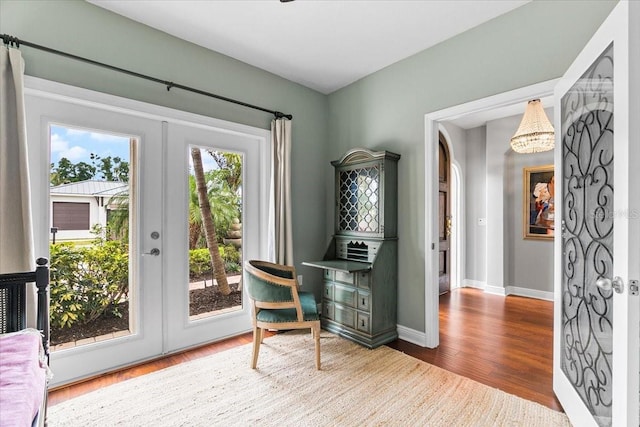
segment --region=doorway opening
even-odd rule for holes
[[[448,122],[463,120],[487,121],[496,118],[517,115],[527,101],[534,98],[544,98],[552,95],[556,81],[549,81],[427,114],[425,118],[425,170],[430,172],[425,174],[425,248],[433,249],[425,256],[425,324],[424,347],[436,348],[439,343],[439,283],[440,261],[439,240],[440,236],[439,205],[439,161],[440,153],[439,144],[441,131]],[[456,235],[459,251],[456,255],[456,259],[469,259],[474,256],[474,252],[481,252],[486,255],[489,250],[488,240],[497,242],[497,248],[490,248],[498,254],[504,254],[503,232],[501,222],[500,229],[492,239],[484,238],[484,243],[470,249],[466,243],[466,238],[461,229]],[[457,224],[477,224],[483,226],[487,226],[487,214],[469,219],[466,206]],[[464,268],[460,265],[460,277],[456,278],[460,285],[475,287],[475,282],[467,280]],[[492,272],[502,273],[504,268],[501,264],[499,268],[491,267]],[[463,183],[460,179],[458,190],[461,194],[465,192]],[[504,293],[502,276],[500,276],[501,289]],[[492,284],[485,279],[483,286]],[[486,188],[483,197],[488,198]],[[503,162],[502,156],[495,161]],[[485,270],[488,274],[489,268],[485,264]],[[489,235],[489,226],[484,231]],[[502,214],[502,205],[498,209]],[[501,184],[504,177],[500,176]],[[458,198],[462,200],[459,193]]]

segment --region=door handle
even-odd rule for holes
[[[601,278],[596,281],[596,285],[601,289],[609,292],[612,288],[615,292],[619,293],[623,293],[624,289],[624,283],[622,278],[617,276],[612,279],[606,278]]]
[[[146,255],[159,256],[160,254],[160,250],[157,248],[153,248],[149,251],[151,252],[145,252],[142,254],[143,256]]]

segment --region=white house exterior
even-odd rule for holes
[[[87,180],[50,187],[50,216],[51,232],[50,239],[53,239],[53,229],[57,228],[55,240],[60,241],[90,239],[96,236],[90,233],[94,225],[106,226],[108,211],[116,208],[114,202],[114,196],[126,196],[128,192],[128,183],[119,182]]]

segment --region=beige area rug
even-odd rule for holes
[[[454,374],[384,346],[371,350],[323,331],[321,340],[322,371],[315,370],[313,342],[309,334],[282,334],[267,338],[261,347],[257,371],[249,368],[251,345],[246,345],[109,386],[51,407],[49,411],[49,426],[243,426],[247,425],[278,426],[570,426],[565,415],[542,406]]]

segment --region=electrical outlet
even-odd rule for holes
[[[303,285],[303,275],[298,275],[297,278],[298,284],[301,288]]]

